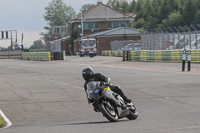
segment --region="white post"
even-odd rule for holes
[[[83,21],[84,17],[83,19],[83,14],[81,10],[81,23],[82,35],[81,35],[83,39],[84,34],[83,31],[84,33],[83,25]]]

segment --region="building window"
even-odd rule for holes
[[[100,29],[100,25],[99,22],[95,22],[95,29]]]
[[[94,23],[92,22],[88,22],[88,30],[90,30],[94,29]]]
[[[109,22],[108,23],[108,29],[112,29],[122,27],[124,26],[124,21],[111,21]]]
[[[112,22],[108,22],[108,28],[111,29],[112,29]]]
[[[86,30],[99,29],[100,27],[100,26],[99,22],[84,22],[83,24],[84,30]]]
[[[54,28],[53,31],[54,34],[59,34],[60,33],[60,29],[58,28]]]
[[[113,28],[117,28],[120,27],[119,22],[115,22],[117,21],[113,22]]]
[[[66,28],[61,28],[61,34],[65,34],[66,32]]]

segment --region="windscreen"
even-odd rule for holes
[[[96,89],[100,84],[100,82],[96,81],[91,81],[87,83],[87,89],[89,92],[93,92],[95,89],[96,91]]]
[[[81,42],[81,46],[88,47],[94,47],[96,45],[96,41],[94,40],[82,40]]]

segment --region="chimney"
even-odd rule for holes
[[[97,5],[100,4],[102,4],[102,0],[97,0]]]

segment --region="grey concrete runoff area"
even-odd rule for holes
[[[0,108],[13,124],[8,128],[0,129],[0,133],[121,133],[200,133],[200,64],[191,64],[191,72],[181,72],[181,63],[164,63],[142,62],[123,62],[121,57],[109,57],[97,56],[93,58],[73,56],[69,57],[67,56],[65,61],[30,61],[15,59],[4,59],[0,60]],[[134,103],[139,111],[139,115],[138,119],[131,121],[125,118],[115,123],[109,122],[102,114],[94,112],[92,106],[88,104],[83,87],[84,82],[80,71],[87,66],[92,66],[95,72],[100,72],[110,77],[113,84],[117,84],[121,86],[128,97],[132,98]]]

